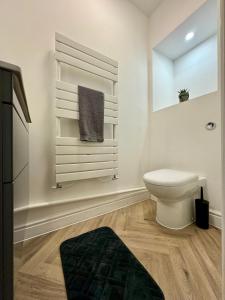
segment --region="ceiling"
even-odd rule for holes
[[[176,29],[166,38],[156,46],[154,50],[156,50],[165,55],[169,58],[173,60],[183,55],[210,37],[217,33],[217,0],[209,0],[203,5],[194,13],[183,23]],[[193,39],[189,41],[185,41],[185,35],[190,32],[196,33]]]
[[[151,14],[162,1],[163,0],[128,0],[131,2],[146,15],[148,16],[152,15]]]

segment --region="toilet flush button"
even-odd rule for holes
[[[207,130],[211,130],[210,131],[215,129],[216,127],[216,123],[214,122],[208,122],[205,127]]]

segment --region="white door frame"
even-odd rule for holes
[[[225,0],[221,0],[219,1],[220,5],[220,15],[219,48],[219,74],[219,79],[220,84],[219,89],[220,91],[221,107],[222,137],[221,136],[222,142],[222,185],[223,189],[222,193],[223,197],[222,196],[223,201],[222,206],[222,287],[223,295],[222,299],[225,300],[225,35]]]

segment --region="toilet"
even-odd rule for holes
[[[147,188],[153,196],[157,197],[157,204],[156,221],[161,225],[168,228],[173,229],[181,229],[186,227],[194,222],[194,197],[199,189],[199,186],[203,184],[204,179],[193,173],[169,169],[162,169],[150,172],[149,172],[144,175],[143,179]]]

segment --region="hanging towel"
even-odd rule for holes
[[[104,95],[102,92],[90,89],[82,86],[78,86],[78,90],[79,112],[79,119],[80,139],[81,141],[96,142],[104,142]]]

